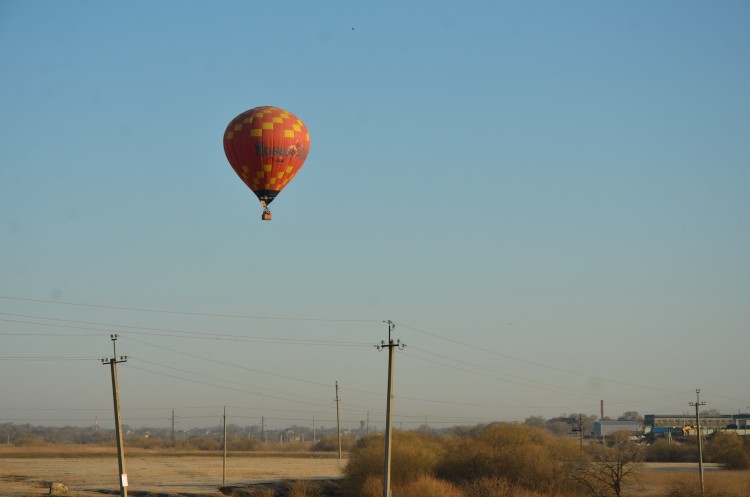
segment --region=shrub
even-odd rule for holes
[[[352,491],[347,492],[348,495],[363,497],[382,497],[383,493],[383,475],[370,475],[365,478],[358,491],[350,492]]]
[[[338,451],[338,438],[335,434],[330,436],[327,436],[315,443],[312,449],[313,451],[334,452]],[[341,439],[342,451],[350,452],[355,445],[355,440],[348,437],[342,437]]]
[[[191,440],[195,445],[198,450],[210,451],[219,450],[220,446],[220,442],[216,438],[208,437],[199,437]]]
[[[400,486],[394,486],[393,491],[394,495],[400,495],[412,497],[465,497],[465,494],[458,488],[452,484],[446,481],[438,479],[432,476],[423,474],[419,477]]]
[[[44,439],[38,436],[25,436],[19,438],[15,440],[14,445],[20,447],[35,447],[47,445]]]
[[[511,485],[505,478],[495,478],[482,478],[467,483],[463,488],[466,497],[547,497],[551,494],[543,494]],[[554,494],[559,496],[560,494]]]
[[[228,450],[235,451],[250,451],[257,450],[260,446],[260,441],[256,439],[248,438],[239,438],[241,439],[229,440],[227,446]]]
[[[684,481],[676,481],[671,483],[668,488],[667,492],[663,497],[742,497],[748,495],[744,493],[738,494],[719,489],[714,488],[710,486],[705,486],[705,492],[701,492],[699,480],[695,479],[696,480]]]
[[[555,438],[540,428],[526,425],[496,424],[488,426],[474,437],[448,442],[447,455],[440,464],[438,475],[454,482],[464,483],[485,478],[504,478],[511,484],[534,490],[551,490],[565,487],[564,461],[569,460],[577,449],[574,445],[565,440]]]
[[[645,460],[651,462],[693,462],[697,460],[697,447],[680,443],[674,441],[670,442],[665,439],[661,438],[654,441],[645,451]]]
[[[291,484],[288,494],[288,497],[325,497],[325,495],[319,484],[313,481],[307,480],[297,480]]]
[[[420,433],[408,432],[395,432],[392,439],[391,480],[393,486],[402,485],[414,480],[423,475],[433,475],[441,456],[444,452],[443,446],[439,442]],[[360,492],[369,476],[383,478],[383,472],[385,448],[385,441],[383,435],[371,435],[360,439],[352,450],[347,465],[344,470],[346,478],[346,490],[349,495],[361,495]]]
[[[726,469],[745,469],[750,468],[750,446],[737,435],[733,433],[715,433],[706,445],[706,460],[710,462],[714,462],[722,464]]]

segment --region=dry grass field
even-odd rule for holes
[[[99,497],[118,493],[118,470],[115,448],[78,446],[25,448],[0,445],[0,497],[26,497],[48,495],[49,482],[61,482],[69,487],[71,497]],[[180,453],[126,448],[126,471],[128,475],[130,495],[157,495],[161,497],[172,495],[219,496],[218,488],[222,482],[223,467],[221,454],[216,452],[200,452]],[[347,461],[329,457],[315,457],[311,454],[277,454],[231,453],[227,457],[226,485],[234,485],[280,479],[339,478]],[[669,489],[677,484],[697,483],[697,472],[695,464],[648,463],[637,482],[631,482],[625,488],[624,496],[632,497],[666,497]],[[705,473],[707,495],[725,497],[750,497],[750,471],[723,471],[712,465],[707,465]]]
[[[643,471],[636,481],[628,483],[625,487],[625,495],[635,497],[665,497],[671,488],[687,485],[693,485],[698,489],[699,481],[697,470],[697,463],[646,463]],[[705,464],[704,479],[706,490],[706,495],[721,497],[750,497],[750,471],[728,471],[719,469],[717,465],[711,464]]]
[[[90,497],[118,493],[119,487],[117,458],[115,449],[83,446],[18,448],[9,446],[0,446],[0,495],[4,497],[24,497],[48,495],[50,482],[60,482],[69,487],[71,496]],[[148,492],[163,496],[171,494],[221,495],[217,489],[222,483],[223,461],[220,453],[174,453],[125,448],[125,469],[128,476],[129,494]],[[333,458],[314,457],[310,454],[257,455],[253,453],[231,454],[227,456],[226,485],[233,485],[273,479],[338,478],[346,461]]]

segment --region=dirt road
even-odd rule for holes
[[[69,488],[73,496],[101,496],[100,491],[110,492],[119,490],[118,468],[116,454],[104,452],[88,452],[80,454],[73,452],[55,454],[43,452],[10,454],[0,449],[0,496],[23,497],[48,494],[50,482],[61,482]],[[129,493],[150,492],[165,494],[184,493],[218,495],[217,488],[222,484],[223,464],[221,455],[199,455],[167,454],[142,451],[128,454],[126,450],[125,466]],[[257,481],[298,478],[339,478],[346,460],[325,458],[276,456],[272,457],[240,456],[230,454],[227,459],[226,474],[226,485],[235,485]]]

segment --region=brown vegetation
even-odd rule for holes
[[[666,451],[679,459],[689,459],[694,452],[690,444],[671,444],[655,443],[653,449],[638,441],[632,441],[629,434],[621,433],[608,437],[606,446],[595,442],[580,447],[576,440],[552,436],[549,432],[537,427],[513,424],[493,424],[474,428],[459,435],[437,437],[414,432],[395,432],[393,440],[392,469],[391,481],[394,495],[485,497],[559,497],[606,496],[691,497],[695,487],[691,483],[692,473],[676,472],[673,480],[663,474],[653,473],[647,478],[641,478],[646,471],[641,462],[646,453],[655,459],[664,458]],[[353,449],[344,472],[346,477],[343,487],[348,497],[381,497],[383,492],[383,473],[384,442],[382,434],[361,438]],[[711,471],[706,495],[710,497],[750,497],[750,485],[745,474],[735,473],[737,481],[730,484],[719,484],[717,476],[731,473]],[[732,438],[719,437],[710,442],[714,446],[710,455],[715,462],[744,460],[745,442]]]

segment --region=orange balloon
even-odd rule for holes
[[[226,156],[233,169],[242,180],[256,195],[264,207],[271,203],[301,168],[308,154],[310,143],[310,136],[303,121],[290,112],[271,106],[264,106],[251,109],[235,117],[229,124],[224,135],[223,143]]]

